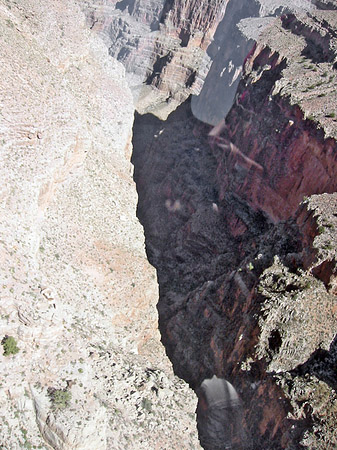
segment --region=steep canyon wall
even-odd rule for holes
[[[0,1],[1,55],[0,99],[1,215],[0,263],[1,267],[0,338],[15,337],[19,352],[7,356],[1,344],[0,417],[0,448],[109,449],[199,448],[195,423],[195,395],[174,375],[159,339],[156,310],[157,286],[155,272],[146,259],[142,230],[135,214],[137,199],[130,162],[132,132],[134,173],[138,194],[138,216],[145,229],[147,258],[157,270],[160,297],[158,307],[161,339],[178,375],[197,392],[203,380],[216,376],[227,379],[240,395],[238,420],[241,430],[231,444],[233,448],[331,449],[335,447],[336,387],[336,81],[336,1],[316,0],[317,12],[305,1],[292,2],[308,15],[289,14],[276,22],[274,16],[289,10],[289,2],[265,0],[256,2],[226,1],[86,0]],[[225,445],[220,435],[209,444],[212,450]],[[268,24],[272,27],[253,48],[253,41]],[[207,427],[199,414],[199,428],[209,439]],[[241,62],[249,49],[241,82]],[[238,85],[234,105],[224,119]],[[134,107],[138,109],[132,131]],[[190,93],[201,96],[187,101]]]
[[[138,216],[144,227],[148,260],[156,267],[160,292],[158,307],[162,341],[178,375],[197,390],[203,380],[214,375],[229,380],[237,390],[243,402],[242,426],[246,434],[240,443],[232,443],[233,448],[296,449],[334,449],[336,444],[334,433],[336,409],[336,225],[336,179],[337,159],[335,110],[336,100],[335,47],[336,11],[330,8],[303,15],[287,15],[275,23],[248,55],[233,106],[226,118],[213,128],[193,118],[189,102],[184,103],[163,122],[151,115],[136,115],[133,140],[133,159],[138,195]],[[222,443],[213,439],[207,448],[221,448]]]
[[[114,0],[101,0],[93,2],[86,0],[84,9],[87,17],[88,26],[101,37],[109,49],[110,55],[120,60],[126,69],[128,82],[133,93],[136,109],[141,113],[151,112],[163,119],[192,94],[193,96],[192,107],[194,115],[204,122],[216,124],[230,109],[240,77],[243,61],[254,41],[264,29],[272,23],[275,17],[289,11],[303,11],[313,9],[313,4],[308,0],[298,0],[294,3],[287,0],[191,0],[183,2],[170,0],[125,0],[118,2]]]
[[[209,67],[210,59],[205,52],[221,19],[224,15],[228,0],[179,2],[173,1],[124,1],[118,2],[105,0],[91,4],[89,1],[86,10],[89,26],[101,36],[109,48],[109,53],[123,63],[127,71],[129,83],[132,89],[137,107],[141,111],[156,111],[158,115],[165,117],[192,93],[200,92],[204,79]]]

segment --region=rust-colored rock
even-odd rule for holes
[[[122,62],[127,70],[130,85],[133,91],[138,110],[143,112],[154,111],[161,117],[165,117],[190,95],[199,93],[210,64],[210,58],[206,55],[206,50],[213,36],[215,31],[225,12],[228,0],[190,0],[186,2],[172,1],[150,1],[146,0],[113,2],[109,0],[101,0],[92,5],[90,1],[86,10],[89,26],[101,35],[109,48],[110,54]]]

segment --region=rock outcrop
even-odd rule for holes
[[[100,35],[108,47],[110,54],[122,62],[126,69],[128,81],[133,93],[137,110],[141,113],[150,112],[163,119],[192,93],[192,109],[195,116],[205,122],[215,124],[229,112],[241,75],[242,64],[246,55],[261,32],[273,22],[275,17],[286,12],[311,10],[315,6],[308,0],[250,0],[246,1],[222,0],[194,0],[182,2],[173,0],[137,0],[126,0],[118,2],[111,0],[101,0],[93,2],[86,0],[85,7],[89,27]]]
[[[336,412],[336,336],[337,330],[336,287],[337,198],[336,189],[337,155],[335,110],[336,100],[335,79],[337,11],[332,8],[335,2],[327,2],[324,9],[301,15],[288,14],[277,20],[248,55],[233,106],[226,118],[213,129],[192,117],[189,101],[182,105],[163,122],[151,115],[136,115],[133,138],[135,175],[139,197],[138,216],[144,226],[148,258],[157,270],[160,293],[158,308],[162,341],[178,375],[196,390],[204,379],[216,376],[227,380],[236,388],[243,403],[244,442],[233,444],[233,448],[296,449],[334,449],[337,444],[334,433]]]

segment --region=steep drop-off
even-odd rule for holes
[[[204,379],[215,375],[229,380],[237,390],[243,403],[243,427],[245,436],[240,444],[233,443],[233,448],[296,449],[332,449],[336,447],[336,353],[337,311],[336,304],[337,156],[335,110],[335,46],[336,12],[323,10],[302,17],[291,15],[283,17],[252,51],[246,60],[244,77],[240,83],[233,107],[225,119],[213,129],[194,119],[187,101],[163,122],[150,115],[136,115],[133,136],[135,176],[139,198],[138,216],[145,229],[147,256],[157,270],[160,293],[158,308],[162,341],[178,375],[184,379],[196,390]],[[312,53],[318,40],[323,49],[318,60]],[[213,441],[212,449],[225,444]]]

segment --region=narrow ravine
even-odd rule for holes
[[[189,100],[185,102],[163,122],[153,116],[136,114],[133,131],[133,152],[134,176],[139,197],[137,215],[144,228],[148,260],[157,270],[160,297],[158,302],[159,324],[162,340],[176,374],[187,382],[200,395],[200,385],[215,376],[228,381],[238,393],[243,411],[241,436],[235,431],[231,440],[216,432],[220,422],[222,431],[227,430],[224,415],[220,419],[198,414],[199,436],[205,449],[228,448],[301,449],[304,437],[318,419],[311,410],[304,415],[300,412],[299,387],[308,373],[324,382],[324,378],[306,368],[306,375],[297,368],[306,365],[320,344],[327,350],[334,337],[334,315],[329,318],[324,332],[320,332],[319,317],[313,316],[313,310],[320,311],[319,315],[329,314],[334,297],[325,283],[307,269],[318,255],[312,244],[319,231],[316,206],[305,199],[307,195],[335,191],[335,177],[328,175],[334,171],[336,143],[331,139],[324,139],[322,132],[304,118],[299,110],[277,95],[271,104],[266,101],[286,64],[279,55],[264,48],[252,53],[255,62],[250,66],[257,72],[264,67],[253,87],[249,87],[249,78],[244,79],[239,86],[236,102],[224,123],[216,130],[196,120],[191,113]],[[313,158],[308,151],[303,136],[316,143],[315,161],[319,160],[327,176],[311,178]],[[300,183],[289,185],[289,179],[296,178],[292,166],[297,151],[302,161]],[[332,193],[326,201],[334,208],[336,200]],[[323,258],[331,258],[330,253],[323,254]]]
[[[256,253],[255,247],[261,244],[261,237],[275,227],[262,213],[255,212],[232,192],[228,194],[225,202],[219,202],[215,158],[206,137],[210,129],[194,119],[187,101],[164,122],[150,115],[141,116],[136,114],[133,132],[133,162],[135,169],[134,175],[139,197],[137,215],[144,227],[148,259],[157,269],[160,297],[158,305],[159,323],[163,343],[177,375],[189,383],[196,391],[204,380],[215,376],[231,380],[248,404],[253,392],[246,393],[247,386],[259,379],[258,368],[255,376],[249,373],[245,380],[237,380],[238,362],[255,342],[254,337],[257,324],[253,313],[244,312],[244,303],[249,299],[263,267],[272,262],[273,252],[267,252],[268,256],[251,270],[249,263]],[[275,250],[281,254],[299,250],[290,233],[282,237],[282,232],[273,231],[264,246],[273,247],[278,240]],[[245,236],[233,234],[231,219],[235,216],[239,217],[246,229]],[[244,325],[246,335],[239,347],[237,337]],[[257,303],[255,313],[260,309]]]
[[[205,450],[221,448],[244,449],[333,449],[337,444],[333,431],[336,411],[335,386],[332,375],[335,358],[336,326],[336,261],[337,155],[335,114],[331,112],[335,72],[330,53],[318,62],[312,58],[312,51],[335,18],[330,12],[321,11],[315,16],[283,16],[247,56],[233,106],[226,117],[214,129],[193,118],[188,100],[163,121],[149,115],[136,114],[133,131],[133,152],[134,176],[139,197],[137,215],[144,228],[148,259],[157,271],[159,287],[158,314],[162,342],[177,374],[195,390],[199,399],[197,417],[200,442]],[[214,392],[219,392],[219,404],[214,408]],[[313,19],[320,32],[311,33]],[[325,98],[327,88],[332,94]],[[232,423],[228,418],[239,417]]]

